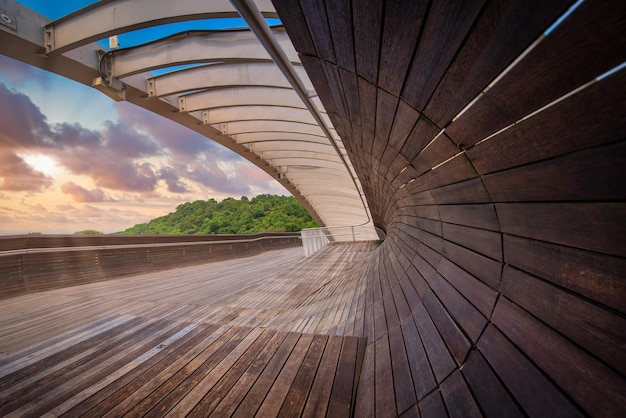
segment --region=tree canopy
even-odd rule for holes
[[[215,199],[201,200],[180,204],[175,211],[164,216],[156,218],[146,223],[136,225],[121,232],[121,234],[250,234],[264,232],[297,232],[304,228],[309,228],[317,226],[309,214],[293,196],[282,196],[263,194],[250,199],[244,196],[239,199],[229,197],[218,203]]]

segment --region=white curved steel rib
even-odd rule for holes
[[[236,63],[220,63],[191,68],[164,74],[147,80],[148,85],[147,89],[149,97],[161,97],[184,92],[229,86],[258,86],[269,87],[292,88],[273,62],[250,62],[244,63],[238,62]],[[314,90],[303,67],[299,66],[293,66],[303,79],[308,90]]]
[[[119,78],[155,69],[183,64],[221,62],[246,62],[271,59],[264,49],[259,47],[258,41],[252,33],[246,30],[230,30],[228,31],[201,31],[189,32],[172,36],[140,46],[113,51],[112,76]],[[286,49],[289,59],[295,63],[300,63],[300,58],[283,28],[274,28],[273,31],[282,46]]]
[[[113,35],[153,26],[183,21],[227,17],[238,17],[238,14],[226,0],[213,0],[206,2],[201,2],[193,0],[178,0],[174,2],[170,0],[105,0],[77,11],[46,26],[46,53],[61,53]],[[264,16],[277,18],[278,16],[270,0],[258,0],[258,6]]]
[[[306,109],[297,109],[279,106],[232,106],[228,107],[221,107],[202,111],[202,119],[204,124],[215,124],[239,121],[258,120],[289,121],[297,121],[302,123],[315,124],[315,121]]]
[[[236,106],[252,106],[256,105],[263,106],[272,106],[289,107],[297,109],[305,109],[297,95],[291,89],[264,87],[259,87],[255,86],[251,87],[232,87],[209,90],[180,96],[179,101],[179,109],[182,111],[189,111]]]
[[[249,133],[231,134],[231,137],[239,144],[250,144],[266,142],[268,143],[275,142],[279,143],[283,141],[297,141],[303,143],[312,143],[329,145],[326,137],[322,135],[309,134],[293,132],[260,132]]]

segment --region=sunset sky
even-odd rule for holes
[[[262,193],[289,194],[284,188],[261,170],[231,151],[188,129],[126,102],[115,102],[93,89],[0,55],[0,234],[45,233],[71,233],[86,229],[94,229],[108,234],[174,211],[178,204],[199,199],[252,196]]]

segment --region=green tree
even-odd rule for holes
[[[183,203],[177,206],[175,211],[164,216],[156,218],[146,223],[136,225],[120,233],[125,234],[248,234],[268,231],[279,232],[285,231],[296,232],[303,228],[316,227],[315,222],[294,197],[269,195],[265,194],[250,199],[244,195],[239,199],[230,197],[218,202],[214,199],[196,201]]]

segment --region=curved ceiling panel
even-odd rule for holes
[[[192,31],[170,36],[158,41],[131,48],[109,51],[110,55],[114,56],[111,72],[114,77],[123,77],[159,68],[192,63],[233,62],[245,62],[272,59],[260,45],[254,34],[247,30],[211,31],[202,31]],[[273,32],[277,41],[283,49],[292,63],[300,63],[298,55],[283,28],[274,28]]]
[[[255,62],[239,63],[224,63],[212,64],[164,74],[153,78],[148,78],[148,93],[150,97],[161,97],[184,92],[216,88],[221,88],[225,86],[256,86],[286,88],[292,88],[288,82],[273,62]],[[294,69],[305,82],[309,80],[303,67],[294,65]],[[310,82],[305,85],[306,90],[314,90]]]

